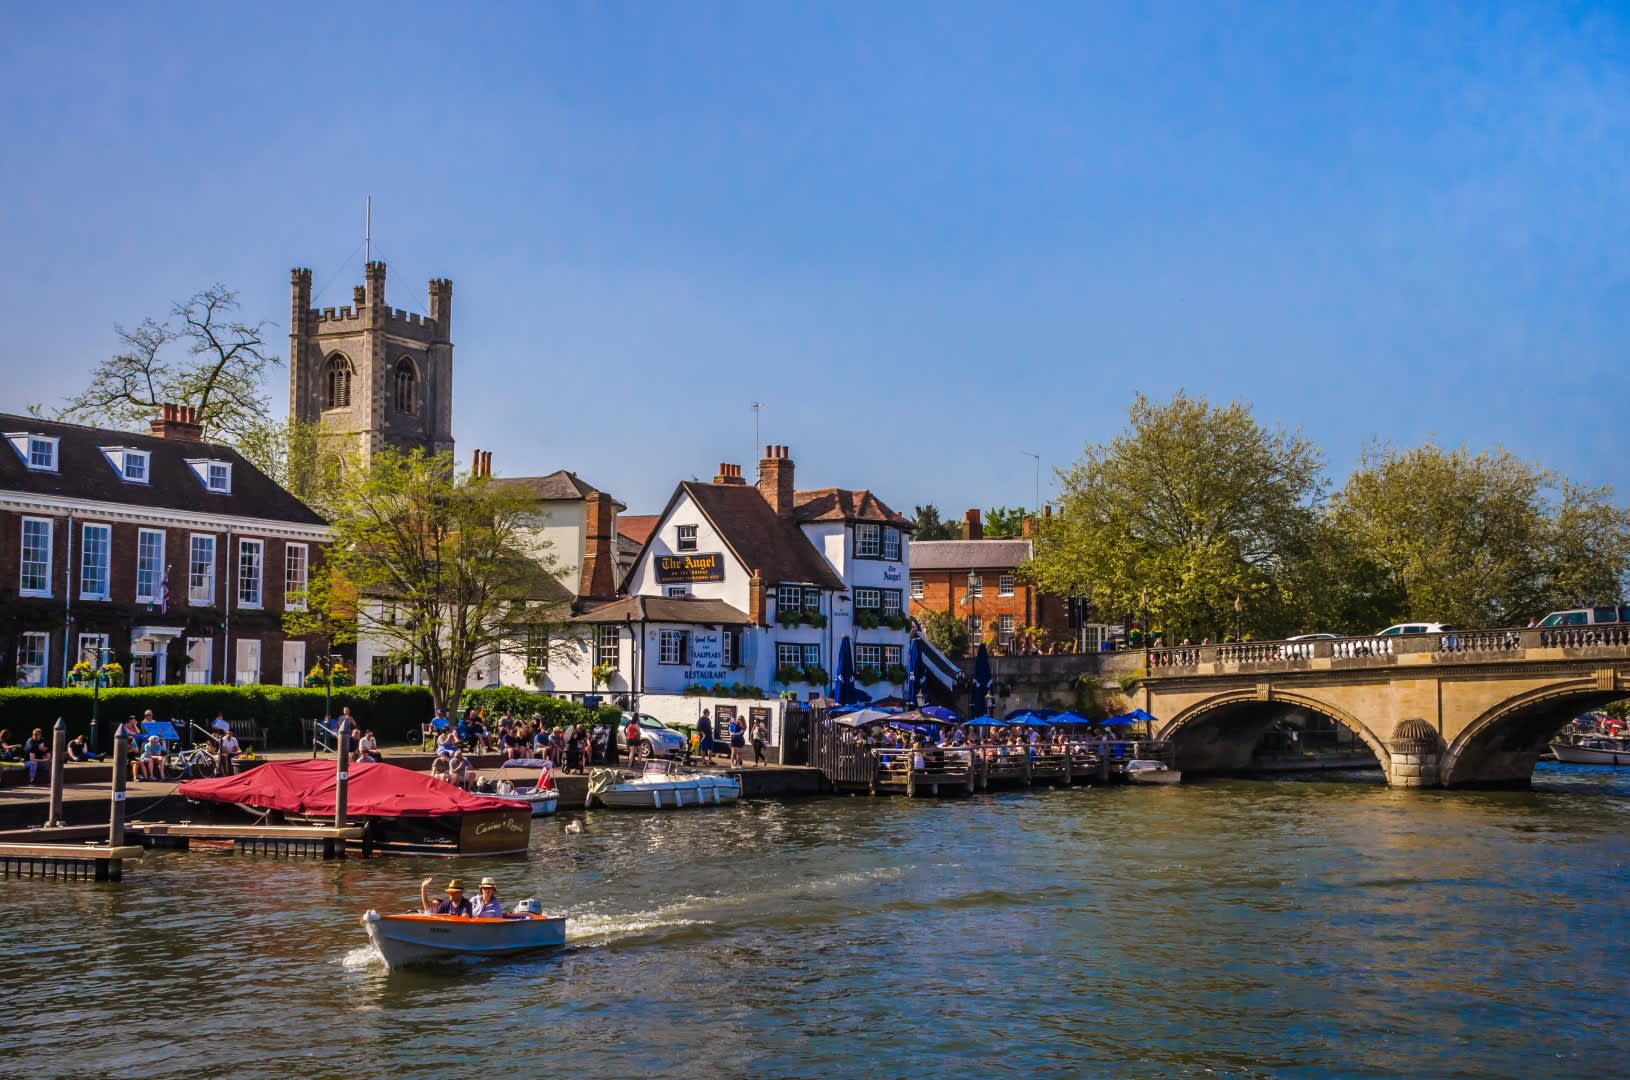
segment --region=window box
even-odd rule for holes
[[[884,678],[884,672],[880,667],[872,666],[864,666],[857,669],[855,673],[856,682],[865,686],[869,686],[882,682]]]
[[[805,681],[803,667],[796,665],[782,665],[777,667],[775,674],[776,681],[783,683],[795,683]]]
[[[899,630],[907,630],[910,626],[910,621],[909,617],[902,613],[887,615],[882,617],[882,624],[892,629]]]
[[[888,666],[883,673],[887,682],[897,684],[903,684],[909,679],[909,671],[904,665],[896,663]]]
[[[829,673],[819,664],[804,665],[803,672],[805,681],[817,685],[825,685],[829,680]]]
[[[776,620],[781,627],[790,629],[799,626],[809,626],[823,629],[827,624],[827,617],[822,613],[805,610],[782,610],[778,608]]]

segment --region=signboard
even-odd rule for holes
[[[731,674],[725,669],[723,659],[723,631],[698,627],[691,630],[689,643],[688,664],[683,677],[689,682],[715,683],[727,681]]]
[[[737,707],[733,705],[718,705],[715,709],[715,730],[718,734],[727,732],[729,724],[737,719]],[[726,733],[716,736],[722,740],[728,737]]]
[[[700,582],[722,582],[725,578],[722,553],[710,553],[670,555],[658,555],[655,559],[656,582],[663,584],[695,583]]]
[[[771,722],[771,716],[772,710],[768,707],[753,706],[748,708],[749,716],[748,732],[750,737],[760,737],[767,743],[773,744]]]

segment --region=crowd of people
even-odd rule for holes
[[[467,709],[456,721],[448,718],[445,709],[438,709],[429,726],[436,754],[430,774],[469,791],[476,788],[478,777],[468,755],[499,752],[507,760],[541,760],[552,770],[581,774],[598,762],[616,763],[615,739],[597,746],[590,725],[548,726],[538,712],[521,719],[508,710],[490,725],[477,709]]]

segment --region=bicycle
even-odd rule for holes
[[[217,774],[217,762],[210,750],[202,746],[195,746],[190,749],[166,755],[164,759],[163,774],[165,780],[170,782],[186,779],[201,779],[213,777]]]

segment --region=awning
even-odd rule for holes
[[[956,663],[948,658],[924,637],[920,642],[921,658],[927,672],[932,675],[948,690],[955,690],[961,672]]]

